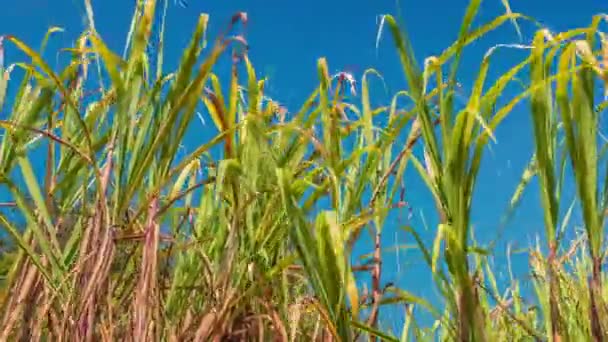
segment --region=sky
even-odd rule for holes
[[[172,4],[169,10],[166,49],[167,69],[175,66],[182,50],[188,42],[200,12],[210,14],[210,38],[225,27],[234,13],[244,10],[248,15],[247,39],[250,45],[250,57],[259,72],[269,77],[271,96],[291,106],[298,107],[317,85],[316,62],[321,57],[327,57],[331,73],[347,69],[359,79],[364,69],[375,68],[383,75],[390,93],[406,88],[406,82],[390,37],[387,33],[376,50],[377,18],[383,14],[401,14],[420,64],[425,57],[438,54],[456,39],[468,0],[313,0],[301,1],[189,0],[186,9]],[[518,106],[497,131],[497,143],[485,156],[473,205],[473,223],[477,238],[484,242],[496,237],[498,224],[532,151],[530,116],[525,106]],[[52,65],[58,48],[71,46],[75,37],[81,32],[81,0],[20,0],[4,6],[0,14],[0,34],[13,34],[32,46],[38,46],[49,26],[60,26],[66,30],[51,40],[45,56]],[[535,18],[554,32],[589,25],[592,16],[608,9],[596,0],[511,0],[512,10]],[[436,303],[437,294],[428,271],[418,253],[402,250],[385,256],[384,282],[393,282]],[[529,246],[543,230],[538,189],[533,182],[515,216],[506,227],[498,246],[499,253],[503,253],[508,243],[523,247]],[[92,0],[97,28],[108,45],[121,54],[132,13],[134,0]],[[436,221],[432,199],[412,168],[407,174],[407,198],[415,213],[410,224],[421,233],[426,243],[430,245]],[[480,60],[489,47],[497,43],[520,43],[513,26],[507,24],[467,48],[459,76],[465,90],[470,88],[476,77]],[[490,80],[520,61],[527,52],[499,50],[490,69]],[[413,245],[412,237],[395,228],[403,222],[394,220],[387,223],[383,244]],[[500,0],[484,0],[476,24],[487,22],[505,11]],[[527,255],[511,257],[516,273],[525,277]],[[397,330],[404,315],[398,309],[395,314],[383,319]],[[506,281],[506,259],[497,257],[495,266],[500,278]],[[7,64],[24,58],[11,47],[6,49]],[[522,22],[524,44],[532,39],[533,26]],[[391,97],[376,90],[378,104],[387,104]],[[198,145],[196,134],[186,144]],[[383,86],[374,79],[377,90]]]

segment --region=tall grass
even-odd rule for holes
[[[9,266],[3,288],[0,340],[282,340],[349,341],[357,339],[487,341],[518,340],[605,340],[608,331],[607,290],[602,272],[604,220],[607,203],[607,175],[601,176],[605,146],[600,141],[599,117],[605,110],[605,102],[597,103],[597,92],[608,80],[608,43],[599,28],[602,16],[594,17],[590,27],[554,34],[539,28],[528,56],[490,84],[487,75],[496,47],[484,56],[464,109],[454,106],[456,79],[462,52],[467,45],[500,26],[526,17],[511,11],[478,28],[472,27],[481,0],[472,0],[465,13],[457,42],[419,67],[404,29],[389,15],[382,17],[393,39],[409,88],[394,94],[391,105],[374,108],[370,96],[370,79],[381,75],[371,68],[362,75],[358,98],[345,96],[352,87],[346,74],[331,78],[327,59],[317,60],[318,85],[298,110],[291,112],[265,94],[266,79],[259,79],[247,53],[249,44],[237,25],[247,25],[248,15],[237,12],[224,32],[208,47],[205,38],[209,16],[201,15],[176,70],[163,74],[163,42],[168,1],[142,1],[137,4],[122,57],[109,49],[95,29],[93,11],[86,0],[88,26],[79,39],[68,67],[54,71],[38,52],[11,35],[0,39],[0,109],[10,114],[0,125],[4,132],[0,149],[0,184],[13,200],[1,205],[17,209],[17,218],[0,212],[0,224],[16,248],[1,259]],[[513,279],[507,296],[501,294],[484,250],[474,243],[471,225],[472,200],[481,162],[495,131],[516,104],[529,99],[535,154],[514,193],[513,206],[532,177],[539,177],[548,253],[545,257],[540,244],[529,252],[538,303],[523,303],[519,279]],[[417,242],[447,305],[438,309],[403,289],[383,283],[382,236],[390,212],[404,208],[400,185],[410,162],[433,195],[440,223],[431,248],[414,229],[405,228]],[[400,338],[382,330],[378,315],[388,304],[405,303],[407,316]],[[197,112],[210,116],[215,135],[182,152],[188,129],[198,123]],[[585,232],[570,245],[561,240],[573,209],[582,211]],[[369,264],[352,264],[354,243],[369,236],[374,243]],[[572,181],[577,190],[577,202],[561,218],[562,187]],[[530,76],[524,91],[503,102],[509,82],[526,71]],[[412,307],[417,305],[432,313],[438,322],[432,327],[418,326]],[[3,52],[7,47],[21,50],[32,60],[4,66]],[[222,58],[231,58],[232,67],[228,75],[216,74],[214,66]],[[17,67],[26,73],[20,85],[8,77]],[[370,273],[370,289],[358,284],[358,272]],[[37,169],[34,162],[43,152],[45,168]],[[8,86],[18,89],[9,100],[5,94]],[[403,96],[411,101],[407,107],[396,106]],[[422,157],[413,153],[416,144],[424,148]],[[376,125],[378,116],[388,118],[383,126]],[[408,134],[405,143],[398,138],[405,130]]]

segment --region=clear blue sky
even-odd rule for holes
[[[317,79],[316,60],[320,57],[327,57],[332,71],[353,66],[358,78],[365,68],[374,67],[383,74],[391,92],[405,88],[405,81],[389,36],[385,36],[378,52],[374,48],[378,14],[396,14],[400,7],[417,55],[421,58],[438,53],[456,38],[468,0],[402,0],[400,5],[393,0],[313,0],[301,1],[189,0],[187,9],[172,5],[168,14],[167,61],[170,67],[175,64],[182,48],[187,44],[199,13],[203,12],[211,14],[211,38],[224,27],[236,11],[245,11],[249,14],[248,39],[251,48],[250,55],[257,69],[271,77],[271,96],[297,107],[312,90]],[[525,107],[519,106],[505,122],[497,134],[498,145],[492,147],[493,152],[486,154],[475,199],[473,221],[478,238],[485,241],[495,238],[497,225],[531,152],[529,115]],[[79,10],[80,0],[18,0],[4,5],[0,15],[0,34],[14,34],[33,46],[38,46],[48,27],[58,25],[67,31],[53,38],[48,51],[70,46],[82,27]],[[512,9],[535,18],[554,30],[559,30],[589,25],[591,16],[607,9],[600,0],[511,0]],[[401,251],[398,273],[395,253],[386,255],[384,282],[392,281],[429,299],[435,296],[428,269],[421,262],[417,253]],[[93,0],[97,27],[108,44],[121,53],[135,0]],[[523,247],[532,243],[534,236],[543,231],[537,189],[533,186],[527,193],[523,205],[507,229],[500,245],[503,251],[506,242],[513,241]],[[517,37],[512,26],[506,25],[468,48],[459,79],[467,89],[471,87],[481,55],[494,43],[517,43]],[[423,230],[420,212],[424,213],[430,229],[434,229],[434,209],[428,193],[412,170],[408,174],[407,195],[415,213],[412,223],[419,230]],[[517,62],[526,53],[503,50],[497,53],[496,63],[491,67],[491,75],[495,76]],[[477,22],[485,22],[505,12],[500,0],[484,0]],[[392,222],[384,237],[385,244],[413,244],[412,237],[394,233],[397,220]],[[517,269],[522,275],[527,256],[513,257]],[[22,57],[9,47],[6,59],[10,63]],[[526,42],[531,38],[531,24],[522,24]],[[497,259],[496,268],[500,271],[507,271],[503,260]],[[390,321],[398,326],[401,314],[396,313]],[[429,244],[433,232],[423,233]],[[46,54],[52,65],[55,54]],[[385,103],[390,99],[380,97],[378,102]]]

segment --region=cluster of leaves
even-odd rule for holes
[[[291,112],[265,96],[265,79],[258,79],[247,54],[247,37],[233,32],[248,19],[240,12],[209,48],[204,38],[209,16],[201,15],[176,71],[164,75],[162,45],[168,0],[160,12],[155,0],[140,1],[136,8],[123,57],[109,50],[95,29],[91,5],[86,1],[88,29],[81,35],[68,67],[54,72],[37,52],[12,35],[1,38],[0,51],[7,42],[26,53],[32,62],[0,67],[0,108],[4,108],[10,72],[16,67],[25,71],[6,120],[0,121],[4,133],[0,149],[0,186],[11,194],[19,220],[0,213],[0,226],[14,240],[15,252],[2,260],[9,264],[2,299],[3,312],[0,340],[230,340],[253,339],[352,341],[362,337],[400,340],[379,326],[379,312],[385,303],[402,302],[424,306],[438,321],[431,329],[417,326],[410,305],[401,338],[477,341],[535,338],[555,341],[583,336],[598,341],[605,339],[607,289],[602,280],[602,229],[607,202],[605,181],[599,178],[598,118],[606,106],[594,104],[598,80],[607,80],[608,45],[598,28],[600,16],[587,28],[551,36],[539,29],[530,56],[486,87],[486,77],[495,48],[486,54],[465,108],[457,110],[454,101],[458,64],[464,47],[502,24],[523,16],[509,12],[478,28],[471,27],[481,1],[471,0],[457,42],[438,56],[427,59],[420,71],[405,33],[389,14],[382,19],[391,31],[409,88],[396,94],[389,106],[371,107],[368,78],[379,73],[371,69],[362,74],[359,98],[346,99],[346,77],[331,78],[325,58],[317,62],[319,85],[297,111]],[[516,104],[530,97],[536,151],[512,202],[516,203],[529,178],[539,175],[550,254],[545,259],[539,248],[531,253],[540,310],[522,301],[515,278],[506,296],[501,295],[485,255],[476,254],[470,229],[471,200],[483,154],[498,125]],[[390,211],[402,209],[401,184],[410,161],[433,195],[440,220],[434,245],[429,249],[412,228],[405,228],[415,238],[447,303],[444,314],[404,290],[382,285],[381,235]],[[585,228],[583,239],[561,256],[558,230],[560,195],[568,159],[572,166]],[[211,117],[216,133],[183,155],[180,151],[200,109]],[[350,258],[355,242],[368,236],[375,242],[370,265],[353,265]],[[526,69],[532,76],[526,90],[497,108],[506,85]],[[232,69],[225,79],[214,73],[214,64],[226,57],[232,58]],[[356,283],[356,270],[371,274],[371,291],[364,290]],[[45,168],[39,170],[31,164],[37,153],[45,153]],[[425,150],[421,159],[411,153],[418,142]],[[402,97],[410,98],[411,107],[396,106]],[[373,123],[380,115],[388,120],[380,128]],[[403,131],[410,130],[406,142],[398,140]],[[551,74],[553,60],[558,59],[558,72]],[[566,262],[573,263],[575,272],[566,271]],[[150,50],[151,36],[159,42]],[[90,83],[99,85],[91,96]],[[602,37],[599,50],[594,38]],[[571,209],[561,223],[566,226]]]

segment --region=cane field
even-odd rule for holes
[[[320,48],[317,59],[303,66],[285,60],[292,70],[314,76],[315,84],[285,103],[264,66],[256,64],[256,38],[247,35],[257,18],[246,11],[218,15],[181,9],[185,15],[196,18],[180,51],[164,46],[174,27],[166,19],[168,13],[190,5],[183,0],[133,0],[114,10],[131,13],[124,38],[103,36],[92,0],[77,0],[83,23],[76,39],[58,48],[56,43],[64,29],[49,25],[39,41],[25,41],[16,31],[0,33],[0,341],[608,341],[608,296],[605,225],[608,208],[608,140],[605,136],[608,101],[608,15],[600,13],[588,17],[585,25],[554,30],[504,0],[468,0],[456,14],[460,26],[451,27],[453,41],[431,56],[420,55],[401,13],[378,13],[370,51],[378,49],[395,63],[389,72],[370,65],[355,72],[339,70]],[[512,241],[501,237],[505,231],[529,229],[512,223],[520,210],[535,213],[534,232]],[[513,170],[515,182],[501,180],[489,159],[506,163],[509,147],[525,162]],[[490,43],[471,63],[466,57],[497,30],[511,31],[513,40]],[[477,213],[491,207],[497,220],[478,226]],[[493,14],[482,8],[492,1],[503,7]],[[383,83],[388,74],[402,81],[395,87]],[[522,126],[504,125],[516,115]],[[528,149],[513,142],[528,139]],[[314,36],[300,44],[315,45]],[[279,55],[282,42],[273,42]]]

